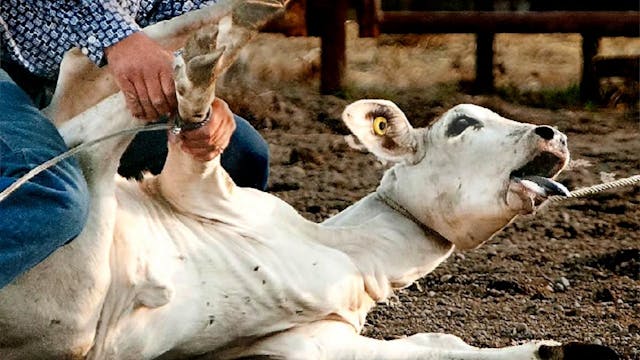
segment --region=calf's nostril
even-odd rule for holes
[[[546,140],[551,140],[553,139],[555,135],[555,130],[548,126],[539,126],[535,128],[534,132],[539,136]]]

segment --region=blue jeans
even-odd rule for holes
[[[89,205],[87,186],[75,159],[68,159],[41,173],[29,181],[0,203],[0,289],[19,275],[39,263],[60,246],[70,241],[80,233],[86,221]],[[0,69],[0,192],[28,171],[45,161],[67,150],[63,140],[56,129],[33,104],[27,95],[12,80],[4,70]],[[256,130],[244,119],[235,117],[237,127],[221,159],[222,164],[238,185],[265,189],[268,177],[269,155],[268,146]],[[134,176],[143,170],[160,172],[166,156],[166,132],[139,133],[121,160],[120,172],[124,175]]]
[[[0,203],[0,287],[7,284],[20,274],[39,263],[60,246],[76,237],[84,226],[88,212],[89,200],[87,186],[75,159],[68,159],[41,173],[29,181]],[[28,96],[0,68],[0,190],[4,189],[34,167],[51,158],[67,150],[63,140],[54,126],[40,112],[32,103]]]

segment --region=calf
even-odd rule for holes
[[[582,359],[581,351],[600,358],[616,356],[609,348],[589,345],[562,345],[548,340],[499,349],[478,349],[449,334],[419,334],[389,342],[359,336],[372,306],[433,270],[457,248],[470,249],[482,244],[518,215],[532,212],[547,196],[567,191],[553,179],[569,159],[565,136],[553,128],[513,122],[479,106],[462,105],[452,108],[429,128],[414,129],[394,103],[382,100],[361,100],[345,108],[343,119],[360,141],[378,157],[397,164],[386,172],[377,190],[321,225],[306,220],[289,205],[268,193],[236,186],[216,159],[201,163],[181,150],[179,142],[170,142],[167,163],[160,175],[135,182],[115,176],[119,158],[131,137],[108,140],[82,155],[81,161],[91,192],[91,214],[82,235],[0,291],[0,358],[57,358],[126,359],[179,358],[208,353],[221,359],[257,356],[298,359]],[[215,96],[215,79],[234,52],[233,45],[219,46],[220,38],[214,30],[189,42],[182,58],[177,58],[175,75],[180,115],[185,122],[200,122]],[[82,111],[58,104],[54,117],[65,120],[65,114],[79,113],[68,121],[60,121],[60,131],[70,146],[140,123],[127,112],[123,95],[119,92]]]

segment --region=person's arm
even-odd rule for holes
[[[80,39],[79,45],[96,64],[101,65],[106,62],[118,86],[124,92],[128,107],[134,116],[148,120],[155,120],[160,116],[175,111],[177,104],[173,79],[173,55],[140,31],[139,21],[146,26],[161,20],[169,19],[187,12],[217,2],[211,0],[177,1],[162,1],[149,11],[143,8],[137,9],[137,18],[131,13],[131,9],[123,7],[116,1],[101,1],[83,0],[75,30]]]
[[[84,17],[78,28],[84,36],[88,56],[98,64],[106,60],[118,86],[124,92],[128,107],[134,116],[148,120],[155,120],[161,115],[176,112],[177,106],[173,76],[173,54],[160,46],[154,41],[141,32],[132,15],[113,1],[102,1],[96,4],[92,1],[83,1],[83,12],[91,12],[92,15]],[[206,127],[182,135],[183,149],[201,160],[208,160],[219,154],[227,145],[235,126],[231,112],[226,104],[216,99],[213,105],[213,118]],[[170,6],[171,2],[162,2],[154,16],[154,20],[175,16],[193,9],[184,5]],[[214,1],[195,1],[196,8]]]
[[[78,5],[72,26],[78,39],[77,44],[92,61],[99,65],[107,63],[116,83],[125,95],[128,108],[134,116],[148,120],[155,120],[161,115],[174,111],[176,107],[175,91],[172,72],[173,54],[142,33],[131,10],[122,6],[117,1],[90,1],[84,0]]]
[[[139,118],[153,121],[158,119],[161,115],[167,115],[175,111],[177,106],[173,76],[173,54],[160,46],[154,41],[141,32],[137,32],[105,49],[105,54],[109,64],[109,70],[113,75],[118,86],[123,91],[129,109],[133,115]]]
[[[104,50],[135,33],[140,31],[141,27],[136,22],[135,15],[127,8],[112,0],[103,1],[81,0],[74,5],[64,1],[69,19],[70,27],[74,34],[75,44],[86,55],[95,63],[99,66],[105,65],[107,61]]]

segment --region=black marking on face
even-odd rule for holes
[[[447,137],[453,137],[459,135],[467,129],[472,126],[474,130],[482,129],[484,125],[481,122],[466,115],[458,115],[454,120],[450,122],[445,133]]]

